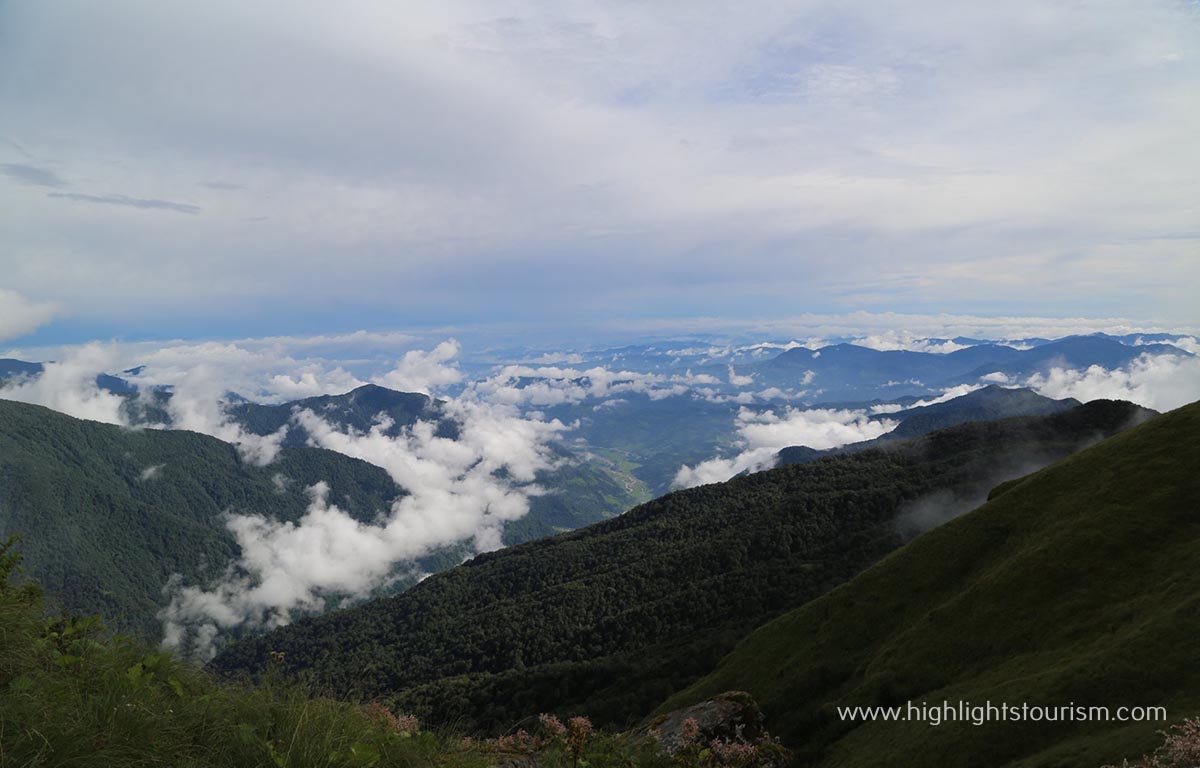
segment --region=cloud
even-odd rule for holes
[[[171,604],[161,613],[168,642],[208,656],[219,632],[235,626],[270,627],[289,622],[296,611],[319,611],[331,595],[361,597],[384,584],[399,566],[443,546],[469,541],[477,552],[500,548],[504,524],[528,513],[528,497],[542,492],[533,482],[538,472],[555,464],[547,443],[567,428],[561,422],[524,418],[512,407],[482,402],[467,395],[444,402],[444,413],[460,425],[457,439],[439,438],[434,422],[419,422],[394,437],[386,433],[393,424],[384,420],[365,433],[335,428],[311,410],[297,411],[293,420],[307,432],[310,444],[380,465],[407,494],[394,501],[385,519],[370,523],[358,522],[328,500],[328,489],[323,483],[310,488],[311,504],[298,523],[280,522],[252,514],[231,513],[225,523],[238,542],[240,556],[220,583],[206,587],[173,583]],[[416,368],[429,374],[427,355]]]
[[[590,397],[604,399],[617,394],[632,393],[643,394],[654,401],[686,394],[693,386],[719,384],[719,380],[709,374],[694,374],[689,370],[681,375],[669,376],[662,374],[613,369],[601,366],[584,369],[508,365],[502,367],[491,376],[471,385],[471,389],[487,400],[515,405],[548,406],[581,402]]]
[[[107,217],[93,205],[64,205],[33,186],[5,185],[0,203],[11,216],[1,267],[11,288],[48,296],[132,333],[153,320],[173,335],[188,317],[217,305],[244,320],[303,316],[316,296],[327,312],[403,323],[526,322],[550,334],[578,322],[695,316],[782,317],[800,304],[833,314],[849,306],[1017,314],[1052,305],[1075,317],[1111,312],[1130,317],[1194,321],[1189,288],[1197,282],[1194,188],[1200,111],[1191,95],[1200,76],[1195,6],[1170,0],[1117,0],[1096,6],[1028,0],[954,8],[933,0],[780,3],[740,16],[709,2],[681,15],[664,5],[457,0],[401,8],[381,0],[352,0],[349,11],[223,1],[181,10],[147,0],[115,0],[103,6],[68,0],[66,6],[4,3],[0,25],[17,31],[0,52],[0,71],[28,74],[0,80],[0,109],[9,132],[71,177],[124,193],[76,198],[113,205],[148,203],[203,208],[204,217]],[[197,178],[247,187],[254,195],[196,185]],[[97,292],[97,273],[123,276]],[[182,188],[197,199],[171,202]]]
[[[80,202],[148,209],[166,210],[189,214],[197,214],[202,210],[199,206],[165,200],[130,197],[125,195],[113,194],[100,195],[81,193],[52,192],[47,193],[46,197],[70,200]]]
[[[970,344],[963,344],[948,340],[938,340],[916,337],[910,333],[896,330],[892,330],[879,334],[865,336],[853,339],[852,344],[882,351],[891,351],[900,350],[944,354],[967,348]]]
[[[457,341],[451,340],[442,343],[430,351],[412,350],[406,353],[394,369],[374,379],[375,383],[395,390],[428,394],[462,381],[462,374],[456,367],[445,365],[458,355],[460,347]]]
[[[874,420],[864,411],[829,409],[799,410],[788,408],[780,415],[770,410],[759,413],[743,408],[737,416],[738,430],[743,450],[734,457],[709,459],[693,467],[682,466],[676,475],[672,484],[678,487],[690,487],[727,480],[744,471],[755,472],[774,467],[778,451],[786,447],[801,445],[820,450],[876,438],[894,429],[898,423],[890,420]]]
[[[35,330],[57,316],[59,312],[58,306],[52,303],[32,301],[13,291],[0,288],[0,341],[22,336]]]
[[[731,386],[740,387],[750,386],[754,380],[754,374],[744,375],[739,375],[735,373],[734,367],[731,364],[728,368],[728,379]]]
[[[21,183],[32,186],[58,188],[66,186],[66,182],[51,170],[26,164],[14,163],[0,164],[0,173]]]
[[[146,468],[139,475],[139,480],[145,482],[156,478],[161,474],[161,470],[165,467],[165,464],[157,464]]]
[[[236,445],[243,459],[258,466],[266,466],[273,462],[278,455],[288,431],[287,425],[268,435],[259,435],[249,432],[231,419],[226,411],[228,384],[220,369],[210,365],[197,365],[174,383],[171,397],[167,402],[171,428],[199,432]]]
[[[872,415],[898,412],[906,409],[922,407],[943,403],[957,398],[984,387],[984,383],[963,384],[948,388],[942,394],[935,397],[920,399],[905,405],[897,403],[885,403],[871,406],[869,410]],[[991,374],[981,377],[980,381],[994,381],[995,374]],[[919,386],[921,382],[911,382]]]
[[[1085,370],[1054,368],[1047,373],[1034,374],[1024,384],[1045,396],[1057,399],[1072,397],[1084,402],[1099,399],[1116,399],[1127,400],[1160,411],[1172,410],[1200,399],[1200,358],[1171,355],[1145,355],[1139,357],[1124,368],[1108,370],[1100,366],[1091,366]]]
[[[112,369],[118,358],[115,347],[94,343],[75,349],[61,361],[45,363],[43,371],[39,376],[13,381],[0,388],[0,398],[41,405],[74,417],[113,424],[126,425],[128,421],[123,412],[124,400],[119,396],[99,388],[96,382],[97,375]]]

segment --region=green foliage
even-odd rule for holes
[[[298,519],[308,505],[305,487],[322,480],[330,483],[332,499],[358,519],[371,520],[399,491],[384,470],[337,453],[311,448],[285,448],[275,464],[264,468],[244,463],[232,445],[203,435],[180,431],[132,430],[73,418],[36,406],[0,400],[0,536],[18,532],[24,535],[25,568],[45,588],[52,607],[83,614],[99,613],[109,617],[120,629],[150,638],[160,630],[154,616],[163,603],[162,588],[174,572],[193,582],[220,574],[236,554],[236,544],[224,525],[222,513],[228,510],[290,520]]]
[[[625,725],[707,672],[750,630],[848,580],[902,543],[895,524],[897,514],[913,501],[947,488],[982,497],[992,484],[1025,471],[1034,458],[1046,462],[1073,452],[1084,442],[1117,431],[1143,412],[1133,405],[1100,401],[1058,415],[963,425],[910,442],[763,473],[673,494],[641,506],[620,517],[580,531],[486,555],[425,581],[402,595],[283,628],[263,637],[242,640],[217,658],[216,666],[228,673],[260,674],[270,665],[270,650],[286,651],[286,671],[307,674],[315,687],[369,698],[385,696],[402,709],[436,721],[459,721],[471,728],[499,729],[530,711],[585,714],[603,724]]]
[[[426,732],[408,718],[380,717],[381,710],[309,695],[269,674],[259,686],[218,684],[207,673],[133,640],[109,635],[96,619],[45,619],[40,609],[37,589],[16,580],[12,540],[0,545],[0,768],[172,766],[176,768],[440,768],[446,766],[479,768],[496,763],[497,750],[449,732]],[[594,733],[586,742],[538,752],[537,763],[548,768],[665,768],[672,763],[644,741]]]
[[[761,705],[771,729],[800,750],[801,764],[828,766],[938,765],[944,768],[1004,766],[1091,767],[1150,750],[1162,722],[993,722],[980,726],[962,723],[848,722],[838,717],[835,707],[953,702],[1104,706],[1165,706],[1172,720],[1200,713],[1200,523],[1196,501],[1200,494],[1200,403],[1155,418],[1004,488],[981,508],[921,537],[840,588],[750,633],[713,673],[662,706],[665,711],[731,688],[749,691]]]

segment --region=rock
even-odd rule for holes
[[[659,716],[646,725],[638,729],[637,733],[653,736],[665,752],[674,755],[687,743],[684,733],[684,723],[690,719],[694,719],[698,728],[698,741],[706,744],[717,738],[732,742],[758,743],[763,734],[763,719],[761,711],[749,693],[738,691],[730,691],[689,707]]]

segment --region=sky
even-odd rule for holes
[[[874,0],[733,3],[520,1],[170,2],[159,0],[0,0],[0,342],[33,346],[108,340],[239,338],[420,330],[443,340],[487,328],[510,336],[691,329],[819,316],[1119,318],[1122,325],[1183,329],[1200,325],[1194,299],[1200,270],[1200,5],[1182,0],[1010,0],[1006,3]]]

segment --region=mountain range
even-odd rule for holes
[[[841,584],[903,544],[914,526],[925,529],[970,508],[972,500],[1002,481],[1022,475],[1152,415],[1128,402],[1097,401],[1056,414],[964,424],[911,440],[887,443],[870,450],[777,469],[672,494],[585,529],[476,557],[461,566],[429,578],[402,594],[325,616],[302,620],[267,634],[238,641],[218,656],[213,666],[226,674],[262,674],[283,653],[283,670],[304,674],[318,690],[388,699],[399,709],[479,728],[496,728],[535,711],[583,712],[604,723],[625,724],[644,715],[667,696],[706,673],[748,630]]]

